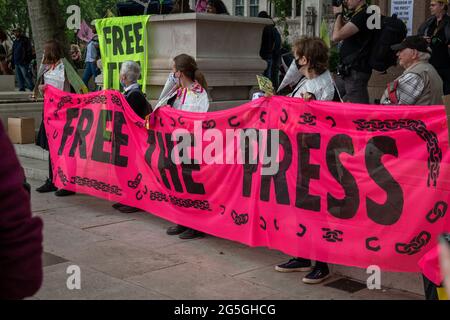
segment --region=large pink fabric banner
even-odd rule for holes
[[[45,94],[44,119],[49,142],[55,183],[58,187],[137,207],[168,220],[217,236],[253,246],[266,246],[292,255],[331,263],[361,267],[376,265],[387,271],[419,272],[418,260],[436,245],[440,233],[450,230],[448,207],[450,188],[450,154],[448,148],[447,117],[444,106],[382,106],[303,101],[297,98],[276,97],[264,98],[227,110],[207,113],[193,113],[176,110],[168,106],[157,109],[150,118],[150,128],[132,110],[118,91],[104,91],[83,95],[69,94],[47,86]]]

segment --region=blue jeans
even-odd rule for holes
[[[85,70],[83,76],[83,82],[88,86],[89,81],[92,76],[95,77],[98,75],[98,71],[97,66],[95,62],[86,62],[85,65]]]
[[[30,70],[29,65],[15,65],[16,75],[20,91],[25,91],[25,88],[27,88],[31,91],[33,91],[34,87]]]
[[[272,78],[272,70],[273,62],[271,58],[268,59],[264,61],[268,62],[267,63],[267,67],[263,74],[263,76],[264,76],[270,79]]]

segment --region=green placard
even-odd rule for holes
[[[96,20],[96,27],[98,34],[103,69],[104,89],[112,89],[121,90],[119,75],[121,65],[125,61],[130,60],[139,63],[141,67],[141,77],[138,82],[145,92],[147,76],[148,61],[147,44],[147,25],[150,15],[115,17]]]

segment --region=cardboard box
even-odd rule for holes
[[[12,143],[17,144],[27,144],[35,142],[35,131],[34,118],[24,117],[19,118],[8,118],[8,133]]]

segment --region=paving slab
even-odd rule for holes
[[[278,293],[277,291],[249,282],[241,280],[213,271],[208,268],[191,263],[183,264],[161,270],[150,272],[140,276],[128,278],[127,280],[134,283],[172,297],[176,299],[230,299],[234,300],[253,299],[261,299]]]
[[[154,292],[139,286],[110,276],[102,273],[83,265],[79,265],[81,273],[81,289],[68,290],[67,285],[67,280],[70,275],[67,272],[67,268],[76,263],[68,262],[67,263],[55,265],[50,267],[44,268],[44,279],[43,286],[33,298],[38,299],[61,299],[65,300],[78,299],[131,299],[147,299],[151,300],[168,299],[168,297]]]

